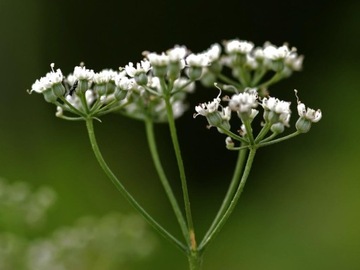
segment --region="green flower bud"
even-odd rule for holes
[[[93,88],[94,92],[98,94],[100,96],[101,96],[105,95],[107,91],[106,90],[106,84],[104,83],[100,83],[102,84],[95,84]]]
[[[167,72],[167,66],[153,66],[152,72],[153,70],[153,75],[156,77],[165,77]]]
[[[216,127],[221,126],[221,125],[223,121],[223,119],[219,111],[215,111],[215,112],[210,113],[206,115],[206,117],[210,126],[214,126]]]
[[[134,77],[135,80],[138,85],[146,85],[148,81],[148,79],[147,75],[143,72],[136,74]]]
[[[122,88],[116,87],[115,90],[114,94],[115,98],[115,99],[119,101],[124,99],[127,95],[128,91],[124,90],[120,89]]]
[[[78,85],[78,86],[75,91],[77,92],[75,93],[80,93],[84,94],[89,88],[89,84],[88,80],[79,80]]]
[[[179,61],[175,62],[170,62],[168,66],[168,69],[167,74],[169,78],[174,80],[180,77],[181,69],[181,65]]]
[[[202,74],[203,69],[202,67],[192,66],[188,68],[187,73],[189,78],[194,81],[200,79],[200,78]]]
[[[54,103],[57,99],[59,97],[55,95],[53,90],[50,88],[48,89],[47,89],[44,91],[43,92],[45,100],[50,103]]]
[[[66,90],[62,83],[56,83],[58,84],[54,84],[52,87],[53,92],[55,96],[60,97],[60,96],[64,96],[64,95],[66,91]]]
[[[271,129],[272,132],[276,134],[279,134],[285,131],[283,130],[285,129],[284,124],[283,124],[279,122],[274,124],[273,124],[270,129]]]
[[[300,117],[297,121],[295,125],[295,126],[297,130],[298,131],[302,133],[306,133],[310,130],[311,126],[311,122],[312,123],[310,120]]]

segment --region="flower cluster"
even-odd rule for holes
[[[97,73],[90,69],[86,68],[83,64],[75,67],[73,72],[65,78],[60,69],[54,70],[54,64],[51,64],[51,71],[33,84],[30,93],[35,92],[43,94],[46,101],[57,105],[57,116],[69,120],[79,120],[88,117],[97,117],[112,111],[119,111],[133,118],[142,119],[150,117],[155,121],[166,121],[167,117],[166,106],[166,98],[171,104],[175,118],[181,116],[187,108],[185,100],[187,94],[193,91],[195,81],[201,78],[206,67],[210,65],[211,61],[214,57],[214,50],[197,54],[192,53],[184,46],[176,46],[160,54],[152,52],[143,52],[145,58],[138,63],[129,62],[124,68],[120,67],[119,71],[109,70],[104,70]],[[64,112],[68,112],[79,117],[67,117]]]
[[[224,52],[221,54],[221,46],[217,44],[212,45],[208,52],[211,52],[212,58],[211,64],[207,67],[206,72],[202,78],[203,85],[210,86],[217,80],[237,87],[226,89],[224,86],[224,90],[233,90],[235,89],[242,90],[248,87],[256,87],[261,90],[265,91],[268,86],[282,79],[291,75],[293,71],[298,71],[302,69],[303,56],[298,55],[296,48],[291,48],[286,44],[279,47],[267,42],[261,47],[256,47],[252,42],[235,39],[223,42]],[[225,77],[223,70],[225,68],[229,68],[233,78]]]
[[[232,95],[232,97],[225,96],[222,100],[228,102],[228,106],[225,107],[221,105],[220,93],[212,102],[202,103],[195,107],[195,112],[194,117],[201,115],[206,117],[210,127],[216,127],[220,133],[224,133],[230,137],[225,138],[227,147],[232,149],[234,145],[232,138],[248,145],[262,144],[260,142],[268,142],[284,131],[285,127],[289,127],[291,112],[290,108],[291,102],[283,101],[273,97],[268,97],[262,98],[258,96],[256,89],[247,88],[244,92]],[[305,105],[298,100],[298,106],[297,106],[299,117],[295,126],[297,131],[296,134],[308,132],[312,123],[316,123],[321,119],[322,115],[320,110],[314,110],[310,108],[306,109]],[[251,124],[259,112],[256,108],[259,104],[263,109],[263,127],[256,139],[252,131]],[[230,131],[231,112],[235,112],[241,121],[240,128],[237,132]],[[266,137],[269,131],[273,132],[270,136]]]

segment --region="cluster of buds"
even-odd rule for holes
[[[278,47],[268,42],[261,47],[256,47],[252,42],[235,39],[223,42],[224,53],[222,53],[222,47],[218,44],[213,44],[209,50],[213,52],[211,64],[202,78],[203,85],[210,86],[215,82],[222,82],[236,87],[232,87],[228,88],[224,86],[224,90],[233,90],[237,89],[243,90],[248,87],[256,87],[262,90],[266,93],[266,88],[270,85],[278,81],[291,75],[293,71],[298,71],[302,69],[303,56],[298,55],[296,48],[289,48],[287,44]],[[229,69],[233,78],[229,78],[225,76],[223,71],[224,67]]]
[[[289,127],[291,112],[290,108],[291,102],[283,101],[273,97],[267,97],[263,98],[258,95],[256,89],[248,88],[243,92],[231,95],[231,97],[225,96],[222,100],[228,103],[228,106],[221,106],[220,94],[211,102],[202,103],[195,107],[195,112],[194,117],[200,116],[205,116],[208,122],[208,127],[216,127],[219,132],[227,135],[226,142],[227,148],[231,149],[235,149],[233,139],[238,141],[246,145],[261,145],[262,142],[268,142],[272,140],[278,135],[284,132],[285,127]],[[308,108],[298,100],[297,108],[299,116],[295,126],[297,130],[295,134],[305,133],[309,131],[312,123],[316,123],[321,119],[322,115],[321,111]],[[263,118],[261,122],[263,127],[257,136],[254,135],[251,125],[254,119],[260,112],[256,109],[259,105],[263,108]],[[241,122],[240,127],[236,132],[232,132],[230,121],[234,113]],[[266,136],[271,130],[271,135]]]

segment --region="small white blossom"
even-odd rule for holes
[[[169,63],[170,59],[170,57],[164,53],[160,54],[162,55],[155,53],[146,53],[146,57],[149,61],[152,66],[165,66]]]
[[[93,79],[94,83],[99,84],[107,83],[111,81],[114,81],[117,74],[118,73],[112,70],[105,69],[98,73],[95,73],[93,77]]]
[[[296,71],[300,71],[302,69],[303,59],[304,61],[304,56],[300,55],[299,57],[298,54],[295,52],[293,52],[289,54],[289,55],[285,60],[285,64],[292,70]]]
[[[131,62],[129,62],[129,64],[125,66],[125,70],[128,75],[128,76],[133,77],[140,73],[147,73],[151,68],[150,62],[147,60],[140,61],[142,62],[136,64],[136,68],[135,68],[133,63]]]
[[[294,90],[297,100],[298,105],[297,106],[298,113],[301,119],[302,118],[308,120],[313,123],[315,123],[321,120],[322,116],[322,113],[320,109],[316,110],[310,108],[306,108],[305,104],[304,104],[300,101],[298,96],[297,94],[297,90]]]
[[[52,71],[47,73],[45,77],[41,77],[40,79],[36,80],[34,84],[32,86],[32,90],[31,88],[30,92],[36,91],[34,92],[40,93],[44,92],[46,89],[50,89],[53,85],[60,83],[63,81],[64,77],[60,69],[58,69],[57,68],[56,73],[53,68],[54,66],[53,62],[50,66],[51,66]]]
[[[247,113],[251,114],[253,108],[256,108],[258,104],[256,90],[255,92],[250,90],[247,91],[242,93],[236,94],[232,96],[229,102],[229,106],[231,110],[236,111],[242,113]]]
[[[133,78],[129,79],[128,77],[124,76],[117,76],[115,79],[115,85],[122,89],[123,90],[128,90],[132,89],[135,85],[136,83],[134,79]]]
[[[199,115],[205,116],[218,110],[219,105],[220,107],[220,102],[221,100],[218,95],[218,97],[214,98],[213,101],[205,103],[202,103],[197,106],[195,106],[195,111],[198,113],[193,116],[195,117]]]
[[[209,57],[209,61],[212,62],[218,60],[220,58],[221,50],[221,46],[218,44],[216,43],[212,45],[211,46],[208,50],[204,51],[204,55],[205,54]]]
[[[229,106],[225,107],[224,107],[221,112],[220,114],[221,118],[225,121],[230,121],[231,117],[231,110]]]
[[[94,75],[95,74],[93,70],[88,69],[87,70],[85,66],[76,66],[74,69],[73,75],[75,76],[77,80],[87,80],[89,81],[93,79]]]
[[[183,60],[188,52],[187,48],[184,46],[178,46],[178,45],[173,48],[168,50],[166,54],[168,55],[170,61],[173,62],[178,62]]]
[[[314,123],[315,123],[321,120],[322,116],[322,113],[320,109],[316,110],[310,108],[306,108],[306,107],[303,103],[299,103],[297,106],[298,113],[301,118],[304,118]]]
[[[225,42],[225,51],[230,54],[234,53],[238,53],[245,54],[250,53],[254,46],[255,45],[251,42],[238,40],[239,39],[236,39],[232,40]]]
[[[209,65],[210,63],[210,59],[208,55],[204,53],[199,53],[201,54],[190,54],[190,55],[186,57],[186,62],[188,66],[193,67],[205,67]]]
[[[283,101],[273,97],[268,97],[270,98],[264,98],[262,101],[262,105],[266,113],[266,111],[274,112],[277,116],[276,122],[280,121],[282,123],[286,126],[290,125],[289,124],[290,117],[291,113],[290,106],[291,102],[289,102]]]

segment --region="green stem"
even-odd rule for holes
[[[167,115],[171,137],[177,162],[179,171],[182,189],[183,193],[183,197],[184,203],[187,222],[190,240],[189,238],[191,250],[196,250],[197,244],[196,246],[195,233],[193,223],[189,196],[188,192],[186,176],[180,149],[175,123],[172,107],[170,100],[170,96],[166,95],[164,99],[166,104]]]
[[[272,78],[265,82],[259,85],[257,88],[262,89],[260,88],[265,88],[275,83],[281,79],[282,79],[282,73],[280,72],[276,72]]]
[[[192,270],[201,270],[202,268],[202,254],[198,251],[194,251],[189,254],[188,255],[189,269]]]
[[[296,136],[302,134],[301,132],[297,131],[295,132],[290,134],[286,136],[279,138],[275,140],[270,141],[266,141],[268,140],[266,139],[265,138],[266,142],[261,142],[256,146],[258,147],[262,147],[274,144],[291,138]]]
[[[215,75],[224,82],[229,84],[230,85],[231,85],[235,86],[238,90],[243,91],[244,87],[240,84],[234,80],[231,79],[224,75],[220,73]]]
[[[239,152],[237,162],[231,182],[225,197],[219,210],[216,216],[207,232],[204,237],[204,239],[207,239],[219,222],[221,218],[224,214],[230,204],[232,199],[239,184],[241,172],[243,168],[245,159],[247,152],[248,151],[244,149],[240,151]]]
[[[186,222],[170,185],[167,178],[161,163],[157,149],[156,142],[154,135],[154,127],[153,122],[148,117],[145,121],[146,131],[149,148],[152,156],[153,161],[161,182],[170,202],[183,234],[185,239],[188,243],[190,245],[189,241],[190,237],[187,228]]]
[[[187,253],[187,248],[177,239],[173,236],[165,229],[159,224],[144,210],[130,193],[126,189],[114,174],[108,166],[103,157],[98,146],[95,135],[94,131],[93,122],[93,118],[86,118],[86,124],[89,137],[92,148],[96,158],[105,173],[120,192],[135,209],[142,215],[153,228],[159,232],[162,236],[173,244],[183,252]]]
[[[231,201],[229,206],[224,214],[219,221],[214,229],[206,239],[205,237],[199,246],[199,250],[203,251],[206,246],[211,242],[220,231],[230,216],[234,209],[242,192],[245,185],[251,169],[252,165],[256,152],[256,148],[252,148],[249,153],[247,161],[242,177],[235,194],[232,200]]]
[[[255,140],[255,144],[256,144],[262,140],[266,135],[270,129],[272,124],[268,122],[266,122],[266,123],[261,130],[257,136]]]
[[[219,126],[216,128],[220,129],[221,132],[230,137],[245,144],[248,144],[249,142],[247,140],[240,136],[235,134],[229,130],[226,129],[221,127],[222,126]]]

